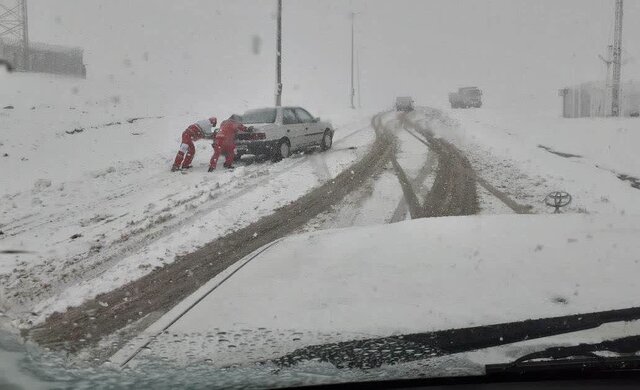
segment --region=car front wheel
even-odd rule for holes
[[[321,144],[321,151],[325,151],[331,148],[332,146],[332,133],[328,130],[326,130],[323,136]]]

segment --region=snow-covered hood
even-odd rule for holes
[[[519,321],[638,306],[636,297],[640,262],[640,218],[579,215],[506,215],[436,218],[409,221],[390,225],[322,231],[293,236],[274,243],[247,257],[213,279],[151,326],[143,336],[114,356],[114,363],[122,363],[135,356],[165,357],[187,363],[211,359],[219,364],[242,363],[274,357],[311,345]],[[186,337],[183,343],[172,342],[177,337]]]

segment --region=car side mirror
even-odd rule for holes
[[[313,123],[317,123],[320,122],[320,118],[318,117],[314,118],[313,119]]]

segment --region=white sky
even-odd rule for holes
[[[459,86],[476,85],[485,89],[485,100],[498,102],[535,97],[557,105],[557,89],[566,85],[604,78],[604,66],[596,55],[604,52],[613,35],[613,0],[363,0],[341,1],[284,0],[283,37],[284,103],[312,106],[329,104],[348,105],[349,91],[350,10],[358,11],[356,37],[360,60],[362,104],[366,107],[389,106],[396,95],[413,95],[418,102],[446,104],[446,92]],[[175,89],[180,96],[191,91],[194,99],[207,95],[220,99],[236,99],[238,107],[272,104],[274,91],[275,1],[240,0],[30,0],[30,33],[33,40],[85,47],[85,61],[92,78],[105,78],[112,73],[117,80],[130,80],[138,85],[165,85]],[[623,70],[627,78],[640,76],[640,1],[627,0],[625,6],[625,54],[631,61]],[[261,52],[257,55],[252,52],[253,36],[261,37]]]

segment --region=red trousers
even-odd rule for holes
[[[225,158],[224,167],[231,167],[234,160],[235,148],[235,144],[227,144],[222,140],[215,139],[217,140],[213,146],[214,153],[211,159],[210,164],[210,168],[215,169],[217,165],[217,162],[221,154],[225,154]]]
[[[183,134],[182,138],[182,142],[179,150],[176,156],[174,163],[174,168],[189,167],[195,155],[195,146],[191,137],[187,135]]]

